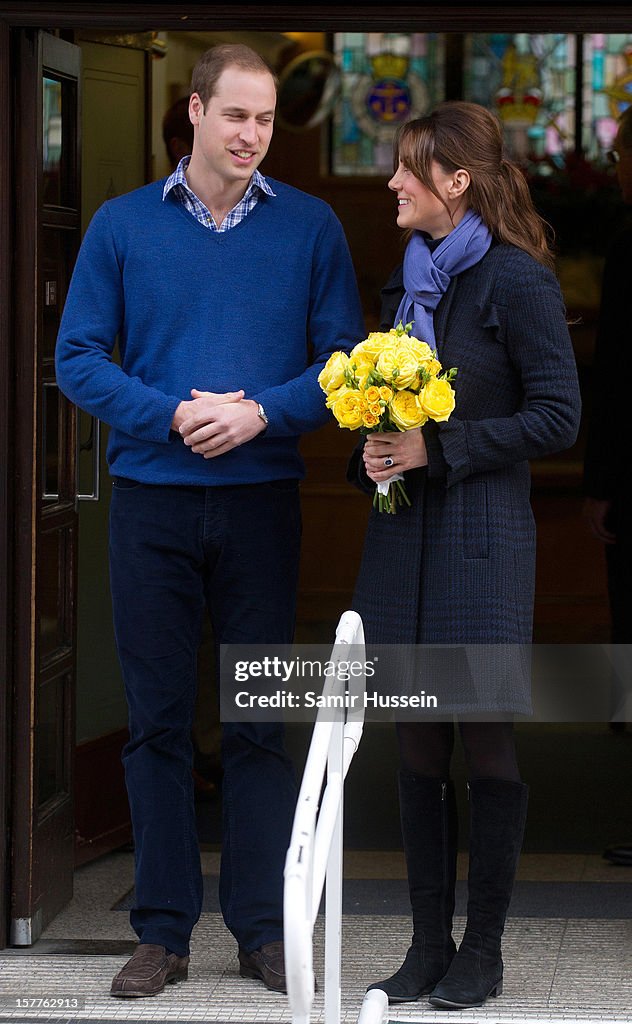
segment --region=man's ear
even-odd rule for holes
[[[191,123],[195,126],[199,125],[202,116],[204,112],[204,106],[198,93],[193,93],[190,98],[188,112]]]

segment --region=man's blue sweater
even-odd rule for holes
[[[62,392],[80,407],[111,425],[108,460],[112,474],[149,483],[213,486],[302,476],[304,471],[298,451],[299,434],[320,427],[329,416],[316,378],[328,356],[337,349],[350,349],[364,334],[355,277],[342,227],[327,203],[273,180],[274,197],[262,196],[254,210],[237,226],[222,234],[203,227],[171,194],[163,202],[161,181],[105,203],[96,213],[83,240],[64,309],[56,349],[57,380]],[[270,422],[266,430],[248,443],[208,461],[190,450],[169,426],[180,400],[191,400],[191,388],[215,392],[245,390],[245,397],[262,403]],[[118,334],[121,366],[111,359]]]

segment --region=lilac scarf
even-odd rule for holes
[[[450,283],[451,277],[475,265],[485,254],[491,245],[492,235],[477,213],[470,209],[458,224],[432,253],[428,247],[421,232],[415,231],[407,246],[404,258],[403,273],[405,292],[396,315],[395,324],[413,321],[412,335],[436,348],[436,341],[434,331],[433,314]]]

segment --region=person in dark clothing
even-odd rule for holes
[[[181,159],[191,154],[193,147],[194,131],[189,116],[189,96],[179,98],[165,113],[162,122],[162,135],[172,171],[176,169]]]
[[[479,1005],[502,990],[501,940],[526,820],[527,786],[522,783],[516,759],[512,714],[530,711],[529,670],[514,675],[515,661],[508,652],[523,652],[532,639],[535,545],[528,460],[570,447],[576,438],[581,413],[577,374],[561,296],[545,234],[521,171],[502,156],[502,133],[496,118],[481,106],[446,101],[431,114],[403,125],[396,142],[395,173],[388,186],[398,196],[397,224],[409,233],[404,262],[384,289],[384,328],[413,321],[413,335],[431,344],[444,367],[457,367],[456,407],[449,420],[400,433],[373,433],[353,455],[349,476],[365,488],[403,472],[412,506],[392,515],[372,511],[353,606],[362,616],[368,643],[419,645],[492,645],[494,662],[469,691],[455,675],[452,692],[443,695],[440,712],[457,715],[468,769],[471,824],[467,928],[457,952],[452,936],[457,844],[456,801],[449,773],[454,740],[453,720],[397,722],[400,757],[399,787],[401,820],[413,916],[413,938],[403,965],[393,976],[370,987],[384,990],[392,1003],[412,1001],[427,993],[433,1006],[456,1009]],[[389,587],[374,585],[388,578]]]
[[[611,643],[616,644],[632,644],[632,480],[626,468],[632,446],[632,426],[629,415],[628,384],[632,374],[632,350],[628,341],[632,327],[632,295],[630,288],[632,269],[632,225],[628,224],[616,237],[608,250],[603,271],[601,303],[592,375],[592,408],[584,462],[584,515],[593,534],[604,545],[611,621]],[[632,207],[632,108],[628,107],[621,116],[611,154],[623,200]],[[604,855],[615,863],[632,864],[632,840],[607,848]],[[624,692],[619,692],[621,707],[614,706],[613,727],[626,728],[620,713],[624,708]]]

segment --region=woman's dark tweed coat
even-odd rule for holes
[[[362,616],[368,644],[504,645],[488,649],[492,664],[476,672],[476,680],[454,680],[448,707],[444,691],[439,710],[529,712],[528,662],[520,648],[503,646],[531,643],[535,568],[535,528],[530,502],[529,460],[571,447],[576,438],[581,412],[576,368],[560,290],[554,275],[524,252],[509,245],[494,244],[480,262],[452,280],[434,315],[437,351],[444,368],[457,367],[456,408],[447,423],[424,425],[429,467],[406,473],[406,487],[414,505],[393,515],[372,511],[353,606]],[[383,330],[391,327],[403,290],[400,267],[383,290]],[[361,486],[372,485],[364,473],[360,445],[351,460],[348,477]],[[432,680],[426,680],[425,693],[432,693]]]

